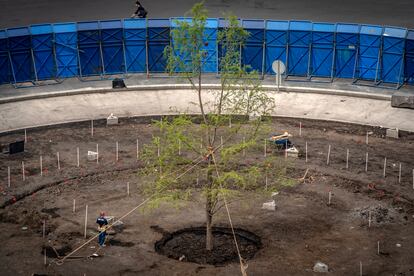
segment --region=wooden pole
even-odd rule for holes
[[[330,155],[331,149],[331,145],[329,145],[328,148],[327,163],[328,166],[330,162]]]
[[[116,143],[116,162],[118,162],[119,158],[118,153],[119,147],[118,140]]]
[[[367,130],[366,135],[366,145],[368,145],[369,141],[369,133]]]
[[[400,161],[399,166],[399,172],[398,183],[401,183],[402,167],[402,165]]]
[[[330,191],[329,190],[328,199],[328,205],[331,205],[332,192]]]
[[[61,169],[60,164],[60,156],[58,151],[57,153],[57,160],[58,170],[60,170]]]
[[[181,155],[181,141],[180,138],[178,142],[179,142],[178,149],[178,153],[180,157]]]
[[[264,157],[268,156],[267,155],[267,141],[265,138],[264,143]]]
[[[380,241],[378,241],[377,244],[377,254],[380,255]]]
[[[268,177],[266,173],[265,180],[265,189],[267,192],[268,188]]]
[[[387,177],[386,176],[386,169],[387,163],[387,159],[385,156],[384,161],[383,174],[383,178]]]
[[[96,144],[96,148],[97,156],[96,163],[99,164],[99,146],[100,145]]]
[[[245,145],[245,137],[243,137],[243,156],[247,155],[246,154]]]
[[[223,147],[223,138],[224,137],[220,136],[221,148]]]
[[[46,222],[47,221],[43,220],[42,230],[42,234],[43,240],[45,238],[46,230]]]
[[[25,170],[24,163],[22,160],[22,178],[24,182],[26,178],[25,177]]]
[[[299,123],[299,135],[301,138],[302,134],[302,125],[300,121]]]
[[[94,127],[93,118],[91,121],[91,137],[95,136],[94,135]]]
[[[232,128],[232,124],[231,117],[229,117],[229,128]]]
[[[79,154],[79,147],[77,147],[77,167],[81,166],[80,165]]]
[[[157,148],[157,156],[160,157],[160,146],[158,143]]]
[[[47,256],[46,251],[47,253],[46,248],[44,248],[44,263],[45,267],[47,264]]]
[[[76,211],[76,199],[73,199],[73,207],[72,212],[75,213]]]
[[[27,131],[25,128],[24,133],[24,142],[26,145],[27,141]]]
[[[305,143],[305,161],[307,164],[308,160],[308,145],[306,141]]]
[[[85,216],[84,231],[84,238],[87,238],[87,226],[88,210],[88,205],[86,205],[85,212]]]
[[[369,155],[367,151],[366,154],[366,159],[365,168],[365,172],[369,171],[368,170],[368,161]]]
[[[346,160],[346,169],[349,169],[349,149],[347,149]]]
[[[360,276],[363,276],[362,263],[360,260]]]
[[[127,182],[127,196],[130,196],[130,184],[131,183]]]
[[[8,165],[8,185],[9,189],[11,185],[11,175],[10,168]],[[413,189],[414,187],[414,182],[413,184]],[[414,181],[414,177],[413,175],[413,179]],[[414,174],[414,169],[413,172]]]
[[[40,156],[40,175],[43,176],[43,163],[42,156]]]
[[[370,228],[371,226],[371,222],[372,214],[370,210],[369,212],[368,225]]]

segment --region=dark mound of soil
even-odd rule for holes
[[[230,228],[213,227],[214,245],[213,251],[206,251],[206,227],[196,227],[194,228],[188,228],[177,231],[173,233],[165,233],[163,238],[155,243],[155,249],[159,254],[167,256],[174,259],[202,264],[220,265],[231,262],[238,262],[238,258],[237,251],[235,246],[232,232]],[[236,236],[241,255],[245,260],[252,259],[256,253],[262,246],[260,237],[248,231],[240,229],[235,229]]]
[[[43,256],[46,252],[46,256],[50,258],[56,258],[64,256],[72,250],[71,246],[65,245],[57,248],[50,246],[43,246],[42,249],[41,253]]]
[[[134,243],[130,242],[125,242],[114,239],[110,239],[108,242],[109,245],[113,246],[130,247],[134,246]]]

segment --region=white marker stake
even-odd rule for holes
[[[264,157],[268,156],[267,155],[267,142],[265,138],[264,143]]]
[[[42,156],[40,156],[40,175],[43,176],[43,163]]]
[[[330,191],[329,190],[328,201],[328,205],[331,205],[332,192]]]
[[[229,128],[232,128],[232,124],[231,117],[229,117]]]
[[[300,121],[299,126],[299,135],[301,138],[302,132],[302,125]]]
[[[43,220],[42,233],[43,240],[45,238],[46,226],[46,222],[47,221]]]
[[[402,165],[400,161],[399,166],[399,174],[398,183],[401,183],[401,179],[402,169]]]
[[[363,274],[362,267],[362,262],[360,262],[360,276],[364,275]]]
[[[370,228],[371,226],[371,219],[372,215],[370,210],[369,212],[368,225]]]
[[[199,182],[199,177],[197,177],[196,180],[196,185],[198,188]]]
[[[245,137],[243,137],[243,156],[247,155],[246,154],[245,145]]]
[[[81,166],[80,165],[79,154],[79,147],[77,147],[77,167]]]
[[[94,134],[94,124],[92,119],[91,121],[91,135],[93,138]]]
[[[349,149],[347,149],[346,158],[346,169],[349,169]]]
[[[179,142],[178,147],[178,153],[180,157],[181,155],[181,140],[177,141]]]
[[[25,128],[24,133],[24,142],[27,143],[27,131]]]
[[[365,170],[366,173],[368,170],[368,160],[369,156],[367,151],[366,155],[366,159]]]
[[[329,145],[328,148],[327,163],[328,166],[330,162],[330,155],[331,149],[331,145]]]
[[[157,148],[157,156],[160,157],[160,146],[158,143]]]
[[[61,169],[60,164],[60,156],[58,151],[57,153],[57,160],[58,170],[60,170]]]
[[[380,255],[380,243],[378,240],[377,245],[377,254]]]
[[[221,147],[223,147],[223,137],[221,136],[220,135]]]
[[[265,190],[269,189],[268,188],[268,177],[266,174],[265,181]]]
[[[10,189],[11,182],[11,178],[10,167],[8,167],[8,186]],[[414,187],[414,182],[413,184],[413,189]],[[414,170],[413,169],[413,174],[414,174]],[[413,181],[414,179],[414,175],[413,176]]]
[[[367,130],[366,135],[366,142],[367,146],[369,142],[369,137],[368,139],[369,135]]]
[[[22,160],[22,178],[24,182],[25,180],[25,170],[24,163]]]
[[[47,261],[46,248],[44,250],[44,265],[46,266],[47,265]]]
[[[86,205],[85,214],[85,218],[84,233],[84,238],[87,238],[87,226],[88,210],[88,205]]]
[[[385,156],[384,161],[383,174],[383,178],[387,177],[386,176],[386,169],[387,163],[387,159]]]
[[[99,164],[99,146],[100,145],[96,144],[97,159],[97,164]]]
[[[127,183],[127,196],[131,195],[130,194],[130,185],[128,181]]]
[[[305,143],[305,161],[307,164],[308,160],[308,145],[306,141]]]
[[[72,212],[75,213],[76,211],[76,199],[73,199],[73,207]]]
[[[116,143],[116,162],[118,162],[119,158],[118,153],[119,147],[118,140]]]
[[[139,160],[139,141],[137,138],[136,143],[136,159]]]

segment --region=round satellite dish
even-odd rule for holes
[[[284,73],[285,73],[286,69],[285,65],[282,61],[278,60],[275,60],[272,64],[272,68],[274,72],[275,73],[280,75]]]

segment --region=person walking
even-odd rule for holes
[[[131,17],[136,18],[134,17],[142,18],[146,18],[147,14],[147,12],[144,7],[143,7],[139,1],[136,1],[137,10],[133,13]]]

